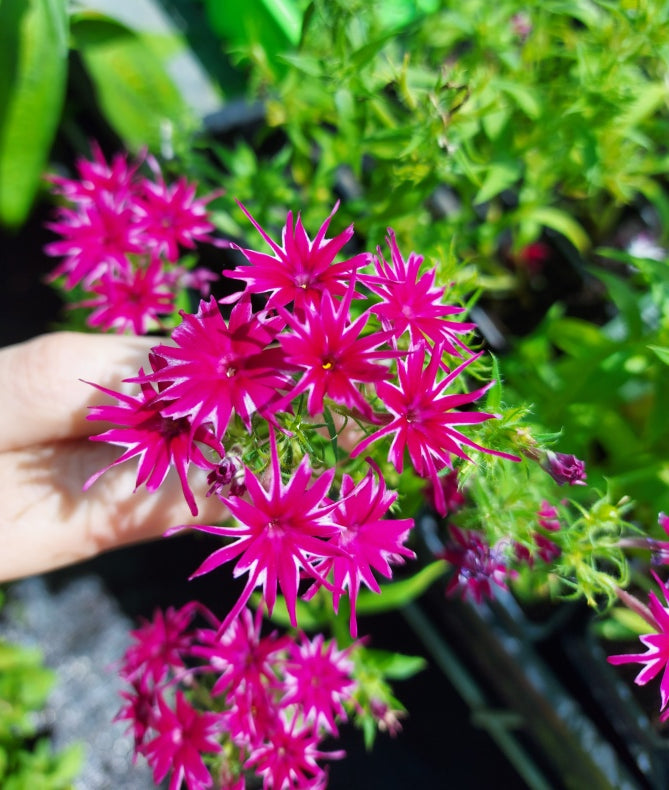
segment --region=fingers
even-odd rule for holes
[[[98,335],[70,332],[56,332],[19,344],[0,349],[0,452],[51,441],[88,435],[100,431],[100,425],[86,420],[88,406],[105,402],[108,398],[83,381],[89,381],[118,390],[123,379],[136,375],[141,366],[147,367],[148,353],[156,339],[110,335]]]
[[[228,513],[218,499],[204,497],[206,484],[202,470],[193,469],[190,478],[200,511],[197,517],[192,516],[183,496],[177,475],[172,470],[158,492],[150,493],[143,489],[133,493],[137,466],[130,463],[109,470],[85,493],[81,487],[92,473],[105,466],[118,456],[118,448],[80,440],[21,449],[0,455],[0,582],[48,570],[86,559],[115,547],[160,536],[170,527],[183,524],[212,524],[225,519]],[[184,568],[185,576],[194,569]]]

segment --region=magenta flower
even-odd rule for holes
[[[325,396],[371,418],[371,410],[367,400],[362,396],[356,384],[380,382],[390,377],[389,369],[375,361],[392,356],[394,352],[375,350],[388,339],[386,333],[375,333],[365,337],[359,337],[369,315],[364,314],[350,323],[349,309],[353,291],[350,287],[341,303],[336,304],[329,292],[324,293],[319,309],[312,306],[301,312],[301,321],[282,309],[281,314],[293,332],[279,337],[287,363],[304,371],[300,379],[280,403],[279,407],[285,406],[303,392],[308,392],[307,409],[312,416],[323,411],[323,401]]]
[[[109,164],[99,145],[93,140],[91,146],[93,157],[90,161],[80,157],[75,164],[80,179],[71,179],[55,175],[47,175],[47,180],[54,184],[54,191],[72,202],[79,203],[96,202],[104,195],[113,199],[115,203],[120,204],[130,200],[134,193],[134,177],[139,163],[129,165],[127,153],[117,153]]]
[[[347,717],[342,702],[350,699],[356,683],[352,678],[353,664],[349,657],[350,649],[342,651],[338,650],[334,641],[325,642],[322,634],[318,634],[312,641],[302,634],[301,644],[292,642],[290,655],[285,666],[285,693],[281,700],[281,706],[297,705],[303,718],[318,732],[322,728],[330,734],[338,735],[335,718],[338,717],[345,721]]]
[[[374,575],[374,571],[389,579],[392,575],[391,564],[403,563],[405,558],[415,558],[415,553],[404,545],[413,524],[413,519],[390,519],[384,518],[398,495],[386,489],[385,482],[377,467],[372,467],[357,487],[349,475],[343,477],[339,499],[331,515],[341,529],[333,539],[336,545],[342,549],[342,553],[325,559],[317,566],[322,577],[328,576],[331,571],[334,584],[333,601],[334,611],[338,611],[340,596],[344,590],[348,590],[350,601],[350,631],[353,637],[357,637],[356,603],[361,583],[376,593],[380,593],[381,589]],[[318,582],[309,590],[308,597],[313,596],[319,586]]]
[[[158,735],[144,746],[142,750],[152,768],[154,781],[159,784],[171,771],[169,790],[179,790],[185,780],[188,790],[204,790],[212,786],[213,780],[201,757],[201,753],[215,753],[221,751],[221,745],[213,738],[221,725],[221,716],[217,713],[200,713],[188,703],[182,692],[177,691],[175,710],[171,709],[160,694],[157,696],[158,706],[153,725]]]
[[[499,548],[491,547],[480,533],[472,530],[462,530],[452,525],[449,530],[453,539],[438,556],[453,565],[453,575],[445,590],[448,595],[460,591],[463,598],[470,596],[478,605],[484,600],[493,598],[493,584],[507,591],[506,579],[517,574],[508,567],[504,554]]]
[[[127,256],[134,253],[142,253],[144,249],[138,238],[131,209],[102,194],[95,203],[84,204],[77,210],[62,208],[59,212],[58,222],[48,223],[46,226],[64,238],[46,245],[45,252],[49,255],[66,257],[50,274],[50,280],[65,275],[65,289],[71,289],[83,280],[85,284],[89,284],[106,271],[115,267],[122,271],[128,271],[130,265]]]
[[[635,678],[636,685],[644,685],[663,671],[660,687],[661,702],[660,711],[664,710],[669,702],[669,608],[663,607],[655,593],[651,591],[649,595],[648,616],[649,621],[658,632],[640,636],[640,641],[648,650],[644,653],[616,655],[608,657],[608,662],[615,665],[619,665],[631,663],[639,663],[644,665]],[[665,600],[669,606],[669,589],[653,571],[652,573],[662,592]],[[669,719],[669,708],[662,713],[661,720]]]
[[[377,314],[384,328],[392,331],[394,337],[398,338],[408,330],[413,346],[427,339],[434,345],[439,344],[444,352],[458,356],[460,350],[470,351],[456,335],[472,331],[476,324],[448,320],[446,317],[463,313],[465,308],[446,305],[442,302],[445,288],[435,288],[435,272],[433,268],[419,277],[419,271],[424,258],[412,252],[405,262],[398,248],[393,231],[389,229],[387,241],[391,251],[391,264],[387,263],[380,253],[374,260],[376,275],[363,275],[360,280],[381,298],[381,302],[370,309]]]
[[[179,477],[185,498],[193,514],[197,514],[197,507],[187,477],[188,466],[191,462],[202,468],[208,469],[210,465],[197,444],[202,443],[223,456],[225,450],[206,425],[193,426],[188,419],[167,417],[161,413],[161,407],[165,407],[165,402],[149,383],[143,382],[139,396],[134,397],[93,384],[97,389],[116,399],[117,403],[92,407],[88,419],[109,421],[116,426],[100,434],[90,437],[92,441],[99,441],[127,448],[121,456],[88,479],[84,486],[85,491],[107,470],[135,457],[139,460],[136,489],[144,483],[149,491],[156,491],[164,481],[170,468],[174,467]],[[154,372],[159,364],[153,355],[150,359]],[[140,377],[145,374],[140,369]]]
[[[586,485],[585,481],[587,476],[585,470],[585,463],[572,454],[556,453],[551,451],[547,451],[544,463],[541,465],[544,469],[559,485],[563,485],[567,483],[570,485]]]
[[[172,262],[176,262],[180,254],[179,246],[193,250],[196,242],[212,241],[210,234],[216,228],[209,222],[206,204],[216,197],[218,193],[212,194],[205,198],[195,198],[196,186],[181,178],[171,185],[166,184],[156,160],[152,157],[147,157],[156,181],[142,179],[138,186],[139,195],[133,207],[138,229],[148,249]]]
[[[279,720],[276,728],[272,734],[271,740],[253,749],[250,756],[244,765],[245,769],[253,767],[263,779],[263,790],[283,790],[312,789],[324,787],[325,772],[317,762],[318,759],[338,759],[344,757],[344,752],[322,752],[318,750],[319,737],[309,726],[297,727],[297,717],[294,717],[289,725],[285,725]]]
[[[265,319],[253,313],[249,299],[243,299],[233,308],[228,323],[224,319],[213,296],[208,302],[202,301],[197,315],[182,313],[183,322],[171,333],[175,345],[161,345],[154,349],[166,365],[143,379],[162,383],[163,415],[176,419],[185,418],[190,420],[194,429],[210,421],[218,438],[223,436],[234,413],[238,415],[250,431],[251,415],[257,411],[267,417],[278,390],[285,389],[289,378],[282,372],[283,352],[277,347],[269,347],[284,324],[279,317]]]
[[[156,610],[152,621],[145,620],[139,628],[129,632],[134,642],[128,648],[125,653],[120,673],[122,677],[131,681],[140,678],[158,684],[165,678],[170,670],[185,670],[183,659],[189,653],[193,639],[193,634],[187,631],[199,606],[194,601],[178,609],[171,607],[164,611]]]
[[[95,308],[86,321],[89,326],[98,327],[103,330],[113,329],[121,334],[129,329],[137,335],[142,335],[147,333],[152,323],[158,321],[158,316],[172,313],[175,295],[172,291],[172,282],[158,259],[153,259],[148,266],[119,272],[108,270],[102,273],[99,280],[89,288],[97,297],[83,301],[73,306]]]
[[[389,422],[360,442],[351,454],[353,458],[365,450],[371,443],[388,434],[394,434],[388,456],[399,473],[403,470],[405,448],[408,453],[416,473],[432,482],[437,511],[445,516],[446,504],[443,490],[440,484],[440,471],[452,468],[452,457],[470,460],[462,448],[464,445],[483,452],[518,461],[516,456],[480,446],[452,426],[480,423],[496,416],[488,413],[469,411],[457,411],[458,407],[473,402],[484,394],[491,384],[469,393],[447,395],[443,393],[478,355],[468,359],[438,382],[437,375],[441,367],[443,344],[439,344],[433,349],[427,367],[423,367],[426,354],[425,346],[420,347],[398,362],[399,387],[384,381],[377,384],[377,394],[393,417]]]
[[[242,210],[272,250],[273,255],[240,248],[251,265],[243,265],[231,271],[224,271],[223,275],[245,281],[247,293],[271,293],[266,306],[274,307],[294,302],[297,309],[310,305],[319,306],[323,293],[329,293],[333,296],[343,296],[346,291],[347,284],[358,268],[367,264],[368,254],[361,254],[339,263],[334,263],[334,259],[353,235],[353,225],[331,240],[325,237],[330,222],[337,208],[337,204],[312,241],[307,234],[299,214],[294,226],[292,212],[288,212],[287,219],[282,234],[282,246],[278,245],[262,228],[243,205],[239,204]]]
[[[198,631],[198,644],[192,650],[193,655],[208,660],[206,666],[220,675],[212,689],[212,695],[218,695],[228,691],[235,696],[251,692],[253,697],[262,696],[267,688],[274,688],[277,684],[275,666],[280,660],[290,641],[288,637],[278,638],[275,631],[266,637],[261,637],[262,609],[258,608],[254,616],[246,607],[230,624],[225,631],[205,629]]]
[[[207,573],[240,556],[234,570],[235,577],[248,573],[248,579],[244,590],[221,626],[225,630],[247,603],[254,588],[261,585],[268,613],[273,611],[278,588],[283,592],[292,626],[296,627],[296,603],[301,570],[331,589],[329,583],[316,571],[315,562],[342,552],[329,541],[339,530],[331,518],[332,505],[326,505],[326,495],[334,475],[334,468],[323,472],[310,487],[311,475],[308,456],[304,458],[287,483],[283,484],[274,431],[270,431],[272,466],[272,479],[267,492],[250,469],[246,468],[245,481],[249,502],[234,496],[221,499],[238,522],[238,526],[228,527],[197,525],[195,529],[235,539],[233,543],[215,551],[202,564],[191,578]]]

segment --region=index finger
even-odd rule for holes
[[[139,368],[147,363],[148,353],[154,342],[152,338],[65,332],[56,332],[0,349],[0,452],[17,449],[51,441],[81,437],[96,432],[100,429],[86,420],[88,407],[105,401],[106,396],[85,383],[82,379],[118,390],[122,380],[137,374]]]

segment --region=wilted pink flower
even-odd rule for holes
[[[356,271],[367,262],[367,254],[357,255],[343,262],[334,263],[334,259],[353,235],[353,226],[349,227],[339,235],[331,239],[324,237],[337,206],[323,224],[312,241],[307,234],[299,214],[294,226],[292,212],[288,212],[287,219],[282,234],[282,246],[276,243],[262,228],[242,204],[239,205],[242,210],[272,250],[273,255],[248,249],[241,249],[251,265],[243,265],[231,271],[224,271],[223,275],[245,281],[247,293],[271,293],[266,306],[275,307],[293,302],[298,310],[308,305],[319,306],[323,293],[327,292],[334,296],[343,296],[346,291],[347,284]]]
[[[587,476],[585,470],[585,463],[572,454],[557,453],[547,450],[545,459],[542,465],[544,469],[559,485],[563,485],[567,483],[570,485],[586,485],[585,481]]]
[[[270,614],[273,610],[278,588],[283,593],[292,626],[296,627],[296,604],[301,570],[331,588],[315,568],[316,561],[342,553],[329,540],[339,531],[331,516],[332,505],[326,505],[326,495],[334,475],[334,468],[323,472],[310,487],[311,475],[308,455],[304,458],[287,483],[283,484],[274,431],[270,431],[272,475],[269,491],[265,490],[259,480],[250,469],[246,468],[245,481],[249,501],[234,496],[221,499],[237,521],[238,526],[226,527],[199,525],[193,528],[220,536],[234,538],[234,542],[213,552],[194,573],[193,577],[207,573],[240,556],[234,570],[235,578],[247,572],[249,576],[244,590],[221,626],[225,630],[246,605],[254,588],[262,585],[264,601]]]
[[[453,565],[453,575],[446,589],[447,595],[460,591],[463,597],[470,596],[478,604],[493,597],[493,583],[505,591],[507,588],[506,579],[514,576],[515,572],[509,568],[504,554],[499,548],[491,547],[480,533],[472,530],[463,530],[451,525],[450,532],[453,539],[438,556]]]
[[[646,653],[608,656],[609,663],[616,665],[631,663],[640,663],[644,665],[634,680],[639,685],[644,685],[654,678],[663,671],[660,687],[661,702],[660,711],[664,710],[669,702],[669,608],[663,606],[652,590],[649,594],[648,612],[657,632],[640,636],[640,641],[647,649]],[[666,602],[669,606],[669,589],[653,571],[654,577],[662,592]],[[669,717],[669,708],[661,716],[662,722]]]
[[[469,393],[447,395],[443,393],[478,355],[468,359],[439,381],[437,376],[441,368],[443,345],[439,344],[433,349],[427,367],[423,367],[426,354],[425,346],[420,347],[398,362],[399,387],[384,381],[377,384],[377,393],[392,416],[391,420],[358,444],[351,454],[353,458],[365,450],[370,444],[385,435],[394,434],[388,457],[399,472],[403,470],[405,448],[417,474],[432,481],[435,494],[435,502],[438,512],[444,516],[446,509],[444,494],[440,484],[440,471],[452,467],[452,456],[468,459],[462,445],[511,460],[520,460],[515,456],[480,446],[452,426],[480,423],[496,416],[485,412],[457,411],[458,407],[473,402],[484,394],[491,384]]]
[[[180,247],[193,249],[196,242],[212,241],[210,234],[215,229],[209,220],[206,204],[216,197],[216,193],[203,198],[196,198],[196,185],[190,184],[182,177],[170,185],[166,185],[157,161],[151,156],[147,160],[153,171],[155,181],[143,178],[138,185],[139,195],[135,202],[134,209],[137,227],[147,248],[173,262],[178,260],[180,253]]]
[[[144,678],[157,685],[163,680],[171,669],[181,670],[185,667],[183,659],[189,652],[194,636],[188,629],[198,608],[197,603],[191,602],[178,609],[170,607],[164,611],[156,610],[151,621],[145,620],[139,628],[129,632],[134,642],[127,649],[124,656],[120,673],[125,679],[132,681],[138,678]]]
[[[376,721],[379,728],[382,732],[387,732],[391,737],[395,737],[402,729],[400,718],[406,715],[405,711],[391,709],[387,702],[374,698],[370,702],[370,712]]]
[[[172,290],[172,280],[163,269],[161,262],[156,258],[151,261],[148,266],[116,272],[108,269],[102,273],[98,281],[89,288],[96,296],[73,305],[77,307],[95,308],[86,320],[87,325],[105,330],[113,329],[120,333],[130,330],[137,335],[146,334],[151,327],[151,323],[159,320],[157,316],[172,313],[175,296]]]
[[[381,302],[370,309],[377,314],[385,329],[391,330],[396,339],[408,330],[413,345],[428,339],[433,344],[439,344],[443,352],[460,356],[460,350],[470,351],[457,336],[475,329],[475,324],[448,320],[448,316],[464,313],[464,308],[443,304],[445,288],[436,288],[434,283],[436,271],[432,269],[419,276],[420,267],[423,261],[422,256],[411,253],[405,262],[398,248],[393,231],[389,229],[387,241],[391,251],[391,264],[387,263],[380,253],[374,260],[376,275],[363,275],[360,280],[381,298]]]
[[[250,757],[244,764],[245,768],[253,768],[263,779],[263,790],[286,790],[321,787],[325,774],[323,768],[317,763],[317,759],[338,759],[345,756],[343,751],[333,752],[323,752],[318,750],[319,737],[311,727],[305,726],[298,728],[296,715],[288,725],[279,720],[270,740],[252,750]]]
[[[388,357],[392,352],[375,350],[387,339],[386,333],[375,333],[361,338],[360,334],[366,323],[369,314],[364,314],[351,323],[349,313],[352,291],[350,287],[344,299],[336,305],[329,292],[324,293],[319,309],[311,306],[300,312],[301,321],[284,311],[280,312],[292,331],[279,337],[287,363],[303,371],[301,378],[280,403],[283,407],[303,392],[308,392],[307,407],[310,414],[314,415],[323,411],[324,396],[371,417],[370,406],[356,385],[363,383],[378,383],[390,377],[389,369],[376,361]]]
[[[154,781],[159,784],[170,772],[169,790],[179,790],[185,780],[188,790],[204,790],[212,786],[213,780],[201,757],[202,753],[215,753],[221,751],[221,746],[214,738],[221,725],[221,715],[217,713],[200,713],[188,703],[182,692],[177,691],[175,709],[171,709],[160,694],[157,698],[158,704],[156,714],[152,725],[159,735],[147,743],[142,750],[152,768]]]
[[[257,411],[264,415],[273,400],[277,400],[277,391],[285,388],[288,378],[282,371],[283,353],[279,347],[268,347],[285,324],[279,316],[262,320],[252,310],[250,302],[246,297],[236,304],[226,324],[215,299],[211,297],[208,302],[202,301],[196,315],[181,312],[183,322],[171,333],[175,345],[160,345],[153,350],[164,360],[164,367],[144,377],[147,381],[159,382],[165,386],[161,393],[164,402],[162,413],[166,417],[190,419],[194,429],[210,421],[218,438],[223,436],[235,412],[250,430],[251,414]]]
[[[431,480],[426,489],[425,494],[432,507],[437,508],[437,499],[443,497],[445,509],[443,516],[452,515],[462,508],[466,501],[466,498],[459,486],[457,469],[445,474],[438,478],[441,491],[438,495],[435,489],[435,483]]]
[[[340,596],[344,590],[348,590],[350,602],[350,630],[353,637],[357,636],[356,603],[361,584],[380,594],[381,589],[375,577],[374,571],[389,579],[392,575],[391,564],[402,564],[405,558],[415,558],[415,553],[404,545],[414,521],[409,518],[400,519],[384,518],[397,496],[396,492],[388,491],[378,468],[374,466],[357,486],[349,475],[343,475],[339,499],[332,513],[332,518],[340,528],[333,539],[334,543],[342,549],[341,554],[326,558],[317,566],[321,576],[327,577],[331,572],[335,588],[333,595],[334,611],[338,611]],[[319,586],[317,581],[307,596],[311,597]]]
[[[289,657],[284,668],[284,682],[285,692],[280,701],[282,706],[297,705],[301,715],[318,732],[322,728],[330,734],[338,734],[335,718],[346,720],[346,712],[341,702],[350,699],[355,683],[351,676],[353,671],[353,663],[349,657],[350,649],[342,651],[338,649],[333,639],[326,643],[321,633],[310,641],[303,633],[300,643],[292,642]]]
[[[191,462],[202,468],[209,468],[210,464],[198,446],[200,442],[223,456],[224,449],[205,424],[194,428],[188,419],[167,417],[160,412],[165,403],[149,383],[142,382],[139,396],[131,396],[94,384],[93,386],[115,399],[117,403],[92,407],[88,419],[109,421],[116,426],[100,434],[90,437],[92,441],[105,442],[127,448],[125,452],[113,462],[90,477],[83,487],[85,491],[107,470],[137,456],[139,461],[136,488],[143,484],[152,492],[157,490],[163,482],[171,466],[175,468],[180,480],[185,498],[193,515],[198,511],[187,477],[188,466]],[[150,360],[154,371],[160,363],[151,355]]]
[[[541,560],[547,563],[553,562],[561,555],[561,549],[553,540],[542,534],[535,532],[533,536],[537,554]]]
[[[49,255],[66,257],[50,274],[50,280],[65,275],[65,289],[71,289],[83,280],[85,284],[89,284],[104,272],[114,268],[128,272],[130,265],[127,256],[134,253],[142,253],[144,249],[138,237],[131,209],[103,196],[94,203],[85,204],[76,209],[60,208],[57,222],[47,224],[48,228],[61,235],[64,239],[46,244],[45,251]]]
[[[112,721],[130,721],[130,726],[127,731],[132,732],[134,747],[133,762],[142,751],[142,748],[149,733],[155,716],[155,710],[157,703],[155,686],[148,679],[146,675],[142,675],[138,678],[131,680],[132,691],[121,691],[120,695],[126,701]]]

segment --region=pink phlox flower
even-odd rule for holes
[[[247,293],[271,293],[267,302],[268,307],[282,306],[293,302],[297,311],[309,305],[319,306],[323,294],[327,292],[334,296],[344,296],[348,282],[358,269],[367,263],[368,254],[360,254],[342,262],[334,263],[334,259],[353,235],[352,225],[331,240],[325,237],[330,222],[338,207],[338,202],[312,241],[306,233],[299,214],[294,225],[292,212],[288,212],[286,222],[282,232],[282,245],[277,244],[263,229],[240,202],[241,209],[272,250],[273,255],[239,247],[251,265],[243,265],[231,271],[223,271],[225,276],[245,281]]]
[[[116,204],[124,204],[134,196],[134,177],[142,158],[130,166],[127,153],[116,153],[109,164],[96,141],[91,141],[92,160],[78,158],[76,164],[79,179],[73,179],[51,174],[46,179],[54,185],[54,191],[74,203],[97,202],[103,194],[111,198]]]
[[[112,721],[130,721],[129,731],[133,736],[133,763],[136,759],[138,754],[142,753],[145,741],[152,728],[157,703],[155,686],[149,682],[147,676],[143,675],[131,681],[132,691],[121,690],[120,695],[126,701]]]
[[[171,279],[164,270],[161,261],[154,258],[147,266],[117,272],[109,269],[102,273],[98,281],[91,286],[90,290],[96,297],[84,300],[73,306],[79,307],[94,308],[86,320],[87,325],[105,330],[113,329],[120,333],[130,330],[137,335],[146,334],[154,323],[159,321],[158,316],[172,313],[175,298]]]
[[[140,627],[130,632],[133,642],[126,650],[120,672],[121,676],[132,682],[138,679],[144,679],[158,685],[172,671],[185,671],[184,657],[188,655],[193,644],[194,634],[188,630],[197,610],[198,606],[194,601],[178,609],[171,607],[164,611],[156,610],[152,620],[144,620]]]
[[[547,473],[560,485],[568,484],[571,485],[586,485],[586,478],[585,463],[572,454],[558,453],[547,451],[545,459],[542,466]]]
[[[49,255],[66,257],[49,275],[50,280],[65,275],[65,288],[69,290],[82,281],[87,287],[104,272],[113,267],[126,272],[130,268],[128,254],[142,254],[145,250],[137,234],[137,229],[133,222],[133,214],[131,209],[102,195],[95,203],[84,204],[76,210],[65,208],[60,209],[57,222],[47,223],[47,227],[64,238],[45,245],[45,252]]]
[[[149,381],[167,383],[161,394],[165,402],[162,414],[174,418],[189,418],[194,429],[210,421],[218,438],[223,436],[234,413],[238,415],[250,431],[252,414],[257,411],[268,419],[271,415],[271,403],[278,398],[278,391],[285,389],[289,381],[287,374],[283,372],[283,352],[278,346],[269,347],[285,324],[278,316],[263,321],[252,311],[250,300],[245,298],[236,304],[226,324],[215,299],[211,297],[208,302],[201,301],[198,313],[194,315],[182,312],[182,323],[171,333],[175,346],[162,345],[153,350],[166,362],[164,367],[144,378]]]
[[[336,402],[370,417],[372,413],[368,401],[364,398],[356,385],[367,383],[376,384],[391,377],[389,369],[378,361],[392,357],[394,352],[377,350],[387,339],[387,333],[374,333],[364,337],[360,336],[369,316],[365,312],[351,323],[349,313],[353,290],[351,286],[342,301],[336,304],[330,293],[324,292],[319,308],[310,307],[301,312],[301,320],[284,310],[279,311],[292,331],[281,335],[279,339],[288,363],[304,371],[296,384],[279,404],[280,409],[303,392],[308,391],[307,408],[312,416],[323,411],[323,401],[326,396]]]
[[[468,359],[439,381],[437,377],[441,367],[443,344],[438,344],[432,351],[428,364],[424,367],[426,349],[424,345],[411,352],[406,359],[398,361],[398,386],[384,381],[377,384],[377,393],[392,416],[387,423],[360,442],[350,455],[355,457],[365,450],[371,443],[388,434],[394,434],[388,456],[399,473],[403,470],[405,449],[417,474],[431,480],[438,512],[443,516],[446,512],[445,496],[440,483],[440,472],[445,469],[452,469],[452,456],[470,460],[462,446],[467,446],[482,452],[517,461],[516,456],[480,446],[452,426],[481,423],[496,416],[485,412],[457,411],[458,407],[475,401],[485,393],[492,383],[471,392],[449,395],[443,393],[479,354]]]
[[[446,594],[453,594],[459,591],[463,598],[470,597],[479,605],[484,600],[493,598],[493,584],[504,590],[508,589],[506,582],[507,578],[518,574],[509,568],[503,552],[499,547],[491,547],[480,533],[472,530],[462,530],[451,524],[450,531],[452,540],[438,556],[453,565],[453,575],[446,588]]]
[[[223,456],[224,448],[207,426],[201,424],[194,428],[187,418],[173,418],[162,414],[161,409],[165,404],[151,384],[145,382],[140,385],[139,396],[133,396],[111,390],[96,384],[91,385],[118,401],[114,404],[91,407],[88,419],[109,421],[116,426],[91,437],[92,441],[104,442],[127,448],[121,456],[89,478],[83,487],[86,491],[105,471],[138,456],[138,470],[135,490],[145,483],[148,491],[155,492],[165,480],[170,467],[174,467],[178,475],[186,501],[192,513],[197,515],[197,507],[187,476],[190,463],[205,469],[211,465],[198,445],[203,444]],[[159,364],[151,357],[152,367],[156,368]],[[145,374],[140,369],[140,377]]]
[[[405,262],[398,248],[394,232],[388,228],[387,242],[391,252],[391,263],[386,262],[379,249],[374,259],[376,275],[361,275],[361,281],[373,292],[381,298],[381,302],[370,308],[379,318],[384,328],[390,329],[396,339],[408,331],[413,345],[428,339],[434,345],[439,344],[444,352],[460,357],[460,351],[471,352],[457,336],[475,329],[475,324],[450,320],[446,317],[465,313],[465,308],[443,304],[445,289],[435,287],[435,269],[430,270],[418,276],[424,258],[412,252]]]
[[[244,482],[244,468],[240,458],[234,456],[229,453],[219,462],[211,465],[211,470],[207,476],[207,480],[209,487],[206,493],[207,497],[214,495],[220,498],[224,495],[222,492],[224,488],[228,487],[228,494],[232,496],[243,496],[246,490]]]
[[[663,605],[652,590],[649,594],[649,603],[648,608],[656,627],[657,633],[642,635],[638,638],[648,650],[644,653],[616,655],[607,657],[608,662],[615,665],[619,665],[631,663],[639,663],[644,665],[635,678],[636,685],[644,685],[654,678],[663,670],[660,686],[661,702],[660,711],[664,710],[669,702],[669,609]],[[669,589],[655,573],[651,571],[664,596],[665,601],[669,606]],[[669,708],[661,716],[662,722],[669,717]]]
[[[177,691],[174,711],[169,706],[161,695],[158,695],[158,711],[153,724],[158,735],[144,746],[143,753],[152,768],[155,783],[159,783],[171,772],[168,790],[179,790],[185,781],[188,790],[204,790],[212,786],[213,780],[201,757],[201,753],[215,753],[221,750],[220,744],[214,739],[221,726],[221,715],[217,713],[200,713],[187,701],[182,692]]]
[[[245,607],[224,631],[217,629],[203,629],[198,631],[198,644],[193,647],[192,654],[207,661],[206,667],[219,674],[211,692],[215,696],[228,691],[235,695],[255,690],[264,693],[265,689],[277,687],[277,666],[282,663],[285,652],[290,644],[290,640],[287,636],[279,638],[275,631],[266,637],[261,637],[262,609],[257,608],[255,616]]]
[[[284,682],[286,691],[280,702],[285,708],[296,704],[301,714],[317,733],[322,729],[326,732],[334,735],[338,734],[336,718],[346,721],[347,715],[342,703],[350,699],[356,684],[352,677],[353,663],[350,657],[350,649],[338,650],[335,641],[331,640],[326,643],[322,634],[317,634],[312,641],[302,634],[300,643],[293,642],[285,668]]]
[[[556,507],[551,505],[548,501],[543,500],[537,515],[539,525],[544,529],[553,532],[561,530],[561,524],[559,518],[559,512]]]
[[[275,434],[270,430],[272,477],[267,491],[260,481],[250,469],[246,468],[245,481],[249,501],[233,496],[221,499],[238,523],[230,527],[198,525],[192,528],[226,537],[234,538],[234,542],[213,552],[202,564],[191,578],[207,573],[240,556],[234,570],[235,577],[248,573],[247,585],[220,628],[226,629],[247,603],[254,588],[262,585],[265,604],[270,615],[273,610],[278,589],[283,593],[291,623],[296,628],[296,604],[301,571],[332,589],[332,585],[321,577],[315,566],[316,561],[343,553],[330,540],[339,529],[330,516],[333,507],[326,498],[335,469],[326,470],[309,486],[312,474],[306,454],[286,484],[282,482]]]
[[[279,711],[276,703],[269,690],[262,687],[239,690],[232,688],[225,701],[227,707],[222,714],[223,727],[233,742],[241,749],[251,751],[271,738],[278,725]]]
[[[142,179],[138,186],[139,196],[135,202],[134,211],[138,228],[148,248],[172,262],[176,262],[180,256],[180,247],[191,249],[195,248],[197,242],[213,241],[210,235],[215,228],[208,218],[207,204],[221,193],[214,193],[204,198],[196,198],[196,185],[188,183],[183,177],[170,185],[166,184],[157,161],[150,155],[147,159],[156,180]]]
[[[381,589],[375,577],[375,572],[386,578],[392,578],[391,564],[403,564],[404,558],[415,559],[415,553],[404,544],[414,523],[410,518],[398,519],[386,518],[389,509],[397,497],[397,493],[387,489],[383,478],[378,468],[370,463],[371,468],[361,482],[356,485],[348,474],[343,477],[340,492],[340,497],[331,515],[341,529],[332,540],[343,550],[342,554],[326,558],[317,566],[322,577],[332,574],[334,584],[333,601],[334,611],[338,611],[340,597],[344,590],[348,590],[350,602],[350,631],[353,637],[357,636],[356,604],[361,583],[377,594]],[[307,597],[313,596],[319,586],[318,582],[308,591]]]
[[[313,790],[317,787],[324,787],[325,770],[317,763],[318,759],[342,759],[345,755],[343,751],[326,752],[318,751],[319,737],[309,725],[298,728],[296,715],[287,725],[279,719],[280,726],[276,727],[270,740],[254,748],[243,767],[254,768],[255,772],[263,778],[263,790]]]

